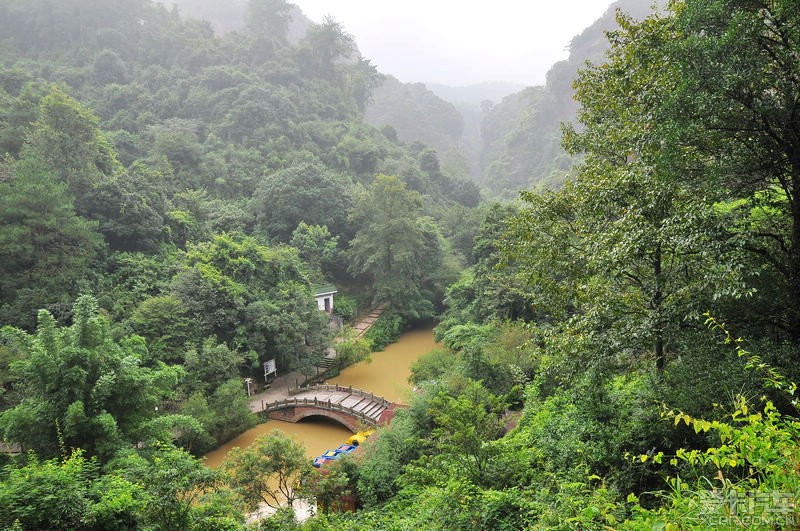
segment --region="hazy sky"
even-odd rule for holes
[[[567,46],[572,38],[601,16],[612,2],[608,0],[292,0],[312,21],[319,22],[326,13],[332,15],[355,38],[363,55],[374,63],[381,72],[395,76],[404,82],[422,81],[461,85],[493,80],[509,81],[527,85],[543,84],[547,70],[557,61],[567,57]]]

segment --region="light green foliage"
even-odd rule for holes
[[[286,44],[288,35],[291,6],[284,0],[247,0],[247,14],[245,18],[248,32],[254,40],[258,50],[263,52],[270,51],[274,53],[275,48]]]
[[[339,236],[332,236],[326,225],[309,225],[302,220],[292,234],[290,245],[298,250],[301,258],[308,266],[314,281],[321,282],[328,277],[337,262],[342,259],[338,249]],[[336,304],[340,304],[339,296]]]
[[[481,382],[488,390],[499,395],[507,395],[512,405],[519,406],[521,401],[520,393],[533,376],[539,364],[538,353],[530,344],[532,338],[528,327],[520,323],[496,323],[481,325],[466,323],[448,328],[436,327],[437,338],[450,350],[448,358],[441,352],[436,352],[435,357],[429,360],[424,357],[419,360],[420,375],[412,369],[412,380],[418,382],[426,371],[431,371],[433,375],[461,375]]]
[[[732,411],[721,420],[705,420],[679,411],[665,410],[662,415],[677,427],[682,423],[698,434],[713,434],[714,443],[705,449],[679,448],[670,456],[663,454],[632,456],[634,460],[665,465],[667,458],[672,466],[681,466],[681,474],[667,478],[670,490],[658,493],[664,505],[655,509],[645,509],[638,505],[634,506],[634,523],[642,525],[693,526],[724,525],[732,528],[773,527],[792,527],[800,516],[795,502],[800,488],[798,447],[797,385],[757,356],[744,349],[742,340],[733,338],[721,323],[709,317],[708,323],[713,329],[721,332],[726,344],[733,344],[739,357],[745,360],[748,368],[762,378],[765,384],[780,400],[791,404],[791,415],[783,415],[766,396],[761,396],[756,406],[743,395],[735,396]],[[638,501],[633,495],[629,501]]]
[[[333,310],[333,313],[343,318],[347,322],[355,320],[358,316],[358,310],[359,306],[358,301],[355,297],[342,293],[337,293]]]
[[[342,342],[337,342],[336,347],[337,357],[336,359],[341,369],[355,363],[368,359],[373,349],[372,342],[364,338],[356,339],[352,337],[346,337]]]
[[[341,60],[349,58],[356,49],[354,37],[346,32],[343,26],[330,15],[326,15],[320,24],[315,24],[310,27],[303,40],[304,46],[302,50],[309,61],[306,66],[311,68],[316,74],[335,79],[342,74],[339,64]]]
[[[179,255],[177,249],[165,246],[158,255],[147,255],[141,252],[129,253],[113,253],[106,261],[106,271],[98,287],[98,301],[101,307],[108,311],[114,321],[122,321],[131,317],[145,300],[158,296],[167,288],[169,281],[179,266]],[[143,322],[141,334],[149,340],[157,340],[156,334],[160,332],[149,326],[156,327],[155,323],[151,325]],[[146,321],[147,313],[138,316]],[[139,331],[135,324],[132,329]],[[161,302],[155,305],[161,307]]]
[[[4,441],[19,442],[26,448],[31,448],[47,456],[55,455],[59,449],[81,448],[106,460],[122,446],[132,442],[140,425],[155,415],[156,407],[173,394],[183,370],[158,364],[154,369],[142,367],[142,360],[146,355],[146,348],[141,338],[134,336],[115,341],[111,336],[108,320],[98,313],[96,300],[88,296],[81,296],[73,308],[73,325],[61,328],[47,311],[40,311],[37,333],[16,346],[25,350],[22,362],[13,369],[20,374],[21,401],[12,408],[0,413],[0,427]]]
[[[277,510],[284,502],[291,505],[293,501],[305,497],[304,482],[312,472],[311,462],[306,458],[304,448],[279,431],[275,430],[269,434],[259,437],[251,446],[244,450],[237,448],[231,451],[224,464],[224,468],[230,475],[230,484],[236,488],[249,508],[254,511],[262,502]]]
[[[28,462],[20,468],[8,466],[0,486],[0,525],[5,529],[14,529],[16,524],[22,529],[84,530],[95,529],[138,529],[140,524],[140,515],[146,505],[142,486],[114,475],[101,475],[97,461],[86,459],[80,451],[75,451],[61,462],[57,460],[39,461],[34,454],[28,454]]]
[[[220,472],[207,468],[187,452],[168,445],[157,445],[140,453],[129,453],[116,459],[110,466],[112,474],[142,486],[144,504],[142,519],[144,523],[157,529],[172,529],[179,530],[198,529],[236,528],[241,525],[243,518],[231,502],[231,495],[224,486]]]

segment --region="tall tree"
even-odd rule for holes
[[[432,291],[434,276],[442,264],[444,253],[442,238],[435,224],[422,215],[422,199],[419,193],[406,190],[405,184],[396,177],[379,175],[369,189],[364,190],[356,200],[349,219],[360,229],[350,244],[350,271],[357,274],[366,274],[372,279],[376,300],[391,301],[394,310],[407,317],[416,318],[429,316],[433,313]]]
[[[111,145],[99,129],[99,119],[92,113],[58,87],[54,87],[41,101],[38,120],[34,125],[22,153],[22,158],[39,160],[58,180],[67,184],[68,190],[74,197],[77,212],[82,215],[87,215],[91,210],[92,192],[95,187],[121,169]]]
[[[69,303],[76,295],[81,281],[90,278],[93,262],[102,248],[102,239],[97,232],[97,225],[76,215],[66,183],[59,182],[41,162],[36,160],[24,160],[13,164],[9,180],[0,182],[0,296],[0,321],[28,328],[34,327],[37,309],[56,303]]]
[[[278,44],[285,44],[287,39],[292,6],[285,0],[249,0],[247,6],[247,30],[256,40],[268,42],[274,46]]]
[[[342,24],[327,14],[321,23],[313,25],[309,29],[304,39],[303,43],[307,46],[306,50],[308,54],[309,64],[315,73],[331,81],[337,81],[339,71],[336,66],[339,62],[355,60],[353,56],[357,48],[353,36],[346,32]]]
[[[351,205],[352,181],[345,175],[335,173],[316,163],[301,163],[278,171],[267,176],[259,183],[251,203],[251,207],[259,224],[268,235],[281,241],[288,242],[297,226],[302,222],[312,225],[326,225],[333,235],[340,235],[345,231],[347,212]]]
[[[596,335],[609,352],[631,349],[634,353],[649,345],[657,368],[663,368],[669,347],[677,348],[678,332],[687,320],[699,316],[716,295],[738,287],[734,264],[724,262],[721,227],[710,204],[719,196],[707,182],[684,182],[674,160],[661,148],[666,132],[657,121],[659,102],[676,83],[674,64],[664,60],[661,48],[674,35],[673,18],[653,16],[638,24],[620,15],[621,31],[612,34],[612,48],[605,64],[582,71],[576,83],[576,97],[582,106],[578,116],[585,128],[579,132],[568,128],[564,143],[574,153],[586,152],[576,180],[557,192],[521,194],[528,206],[512,224],[511,256],[519,262],[534,288],[534,303],[553,311],[557,302],[559,319],[567,319]]]
[[[294,501],[304,496],[303,486],[312,470],[311,464],[305,454],[304,448],[277,430],[273,430],[270,434],[259,437],[250,447],[244,450],[237,448],[232,450],[224,465],[231,477],[231,483],[240,493],[251,510],[255,510],[262,502],[274,509],[278,509],[286,502],[290,507]]]
[[[694,155],[685,159],[687,176],[706,179],[713,176],[718,184],[748,202],[739,210],[743,219],[738,227],[745,245],[775,277],[781,288],[774,292],[783,299],[776,319],[795,341],[800,341],[800,118],[800,64],[797,53],[800,48],[800,10],[795,0],[721,0],[714,2],[679,1],[672,4],[678,37],[661,46],[676,65],[677,83],[663,95],[671,113],[665,113],[674,134],[667,146],[675,152]],[[754,208],[761,212],[760,219],[754,220],[750,215]]]

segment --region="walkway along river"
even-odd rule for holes
[[[395,403],[408,403],[411,390],[408,380],[411,365],[421,356],[437,347],[433,337],[433,325],[404,333],[397,342],[389,346],[382,352],[373,353],[370,361],[363,361],[342,371],[340,375],[330,379],[326,383],[337,384],[366,390]],[[245,448],[261,435],[277,429],[295,438],[297,442],[305,446],[307,456],[311,459],[331,448],[336,448],[353,433],[342,425],[330,420],[319,417],[312,417],[295,424],[272,420],[254,427],[207,455],[206,465],[213,467],[217,467],[233,447]]]

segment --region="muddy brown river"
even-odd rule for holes
[[[345,369],[337,376],[325,383],[345,385],[365,390],[397,403],[407,403],[411,390],[408,380],[411,365],[421,356],[437,347],[433,337],[433,325],[404,333],[397,342],[386,347],[384,351],[371,354],[371,360],[361,362]],[[258,425],[206,455],[206,466],[218,467],[231,449],[235,447],[247,448],[259,436],[277,429],[291,436],[306,448],[306,453],[311,460],[329,449],[338,447],[352,434],[347,428],[331,420],[320,417],[312,417],[295,424],[273,420]]]

